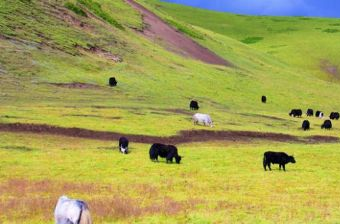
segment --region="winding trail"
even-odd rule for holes
[[[155,42],[160,43],[165,45],[164,47],[171,51],[176,53],[185,57],[189,57],[209,64],[213,64],[227,66],[232,66],[232,64],[208,49],[202,46],[193,40],[169,25],[165,22],[159,17],[155,14],[133,0],[124,0],[142,14],[144,23],[146,25],[143,31],[142,30],[143,35]]]
[[[120,136],[125,136],[132,142],[150,144],[158,142],[169,144],[176,144],[196,142],[221,141],[242,142],[250,142],[254,140],[265,140],[277,142],[315,143],[321,143],[340,142],[340,139],[336,137],[326,136],[319,136],[299,137],[285,134],[273,133],[268,133],[245,131],[219,131],[197,130],[190,130],[180,131],[177,135],[165,137],[140,135],[129,134],[125,134],[114,132],[99,131],[77,128],[69,128],[39,124],[9,123],[0,123],[0,132],[31,133],[45,135],[55,135],[69,137],[73,137],[109,141],[118,140]]]

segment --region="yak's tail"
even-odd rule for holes
[[[92,221],[90,213],[88,209],[89,208],[84,208],[82,211],[80,219],[79,224],[92,224]]]

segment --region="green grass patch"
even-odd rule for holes
[[[254,44],[263,40],[265,38],[261,37],[248,37],[240,41],[246,44]]]
[[[95,14],[107,22],[112,25],[119,29],[124,30],[124,27],[117,21],[112,17],[111,18],[110,14],[104,11],[99,3],[92,0],[76,0],[81,4],[82,4]]]
[[[329,26],[340,26],[340,23],[332,23],[334,24],[329,24]]]
[[[323,30],[323,32],[330,33],[336,33],[340,32],[340,30],[336,29],[327,29]]]
[[[258,142],[237,144],[228,142],[200,143],[177,145],[179,152],[183,157],[182,164],[166,164],[164,159],[152,163],[148,157],[149,144],[138,144],[130,142],[131,154],[125,155],[118,152],[116,141],[99,141],[51,136],[45,135],[43,142],[40,135],[13,134],[1,132],[0,137],[0,200],[0,222],[5,224],[16,223],[38,224],[42,223],[53,224],[53,210],[58,197],[64,194],[74,198],[79,198],[88,202],[94,223],[221,223],[262,223],[266,224],[277,223],[302,223],[325,224],[337,223],[340,217],[338,196],[340,192],[339,186],[340,182],[338,144],[313,144],[309,145],[299,144]],[[286,164],[287,172],[279,171],[278,165],[272,165],[272,171],[264,171],[262,165],[263,153],[268,150],[283,151],[295,157],[297,164]],[[34,150],[20,150],[23,145]],[[8,148],[19,148],[19,150],[12,150]]]
[[[184,25],[179,22],[177,22],[171,19],[167,19],[168,24],[169,24],[174,27],[179,31],[191,37],[197,39],[199,39],[203,40],[205,36],[196,31],[191,27],[187,26],[189,25]]]
[[[68,2],[63,5],[68,9],[81,16],[86,17],[87,17],[87,15],[81,8],[70,2]]]

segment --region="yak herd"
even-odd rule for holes
[[[330,130],[332,128],[332,124],[331,120],[339,120],[340,116],[339,112],[331,112],[329,117],[330,119],[325,120],[321,126],[321,130],[322,129]],[[302,113],[303,114],[301,109],[292,109],[290,113],[289,112],[289,116],[298,117],[302,117]],[[310,124],[309,120],[304,120],[302,123],[302,124],[301,128],[306,131],[306,130],[310,130]],[[316,111],[315,116],[315,117],[323,119],[322,118],[324,117],[324,113],[321,111]],[[313,109],[308,109],[306,113],[307,117],[311,117],[314,116],[314,112]]]
[[[165,158],[167,163],[172,163],[174,159],[177,164],[179,164],[182,158],[178,153],[178,149],[173,145],[167,145],[159,143],[154,143],[150,148],[149,152],[149,156],[151,161],[158,162],[158,157]],[[279,164],[279,168],[281,171],[281,166],[285,172],[285,165],[288,163],[295,163],[295,160],[293,156],[290,156],[283,152],[271,152],[269,151],[264,153],[263,166],[265,171],[267,167],[271,170],[270,164]],[[194,124],[202,123],[204,125],[213,127],[213,123],[211,117],[207,114],[195,113],[192,118]],[[129,140],[125,137],[121,137],[119,140],[119,149],[121,153],[128,154],[128,150]],[[288,115],[296,117],[301,117],[303,113],[301,109],[293,109]],[[190,110],[199,110],[199,105],[197,101],[192,100],[189,105]],[[310,130],[310,123],[308,120],[304,120],[302,126],[303,130]],[[333,126],[330,121],[326,120],[322,126],[322,128],[329,129]],[[339,119],[339,113],[335,112],[332,112],[330,118],[333,119]],[[306,113],[308,117],[309,116],[313,116],[314,113],[312,109],[308,109]],[[262,95],[261,100],[262,104],[267,102],[267,97]],[[323,115],[322,111],[317,111],[316,114],[318,117],[322,117]]]
[[[73,224],[77,223],[82,224],[92,224],[91,216],[90,215],[87,204],[83,201],[69,198],[66,196],[59,197],[59,199],[55,209],[55,219],[57,224]],[[178,153],[178,149],[173,145],[167,145],[159,143],[153,143],[149,150],[149,156],[151,161],[158,162],[158,158],[165,158],[166,163],[172,163],[174,159],[177,164],[180,164],[182,158]],[[265,171],[271,170],[271,164],[279,164],[279,170],[283,169],[286,172],[286,164],[291,163],[296,163],[295,157],[283,152],[266,151],[263,156],[263,167]],[[192,116],[194,124],[202,123],[204,125],[209,126],[213,126],[210,116],[206,114],[197,113]],[[325,120],[321,127],[323,129],[332,129],[332,124],[331,120],[338,120],[340,116],[338,112],[333,112],[329,115],[330,120]],[[120,137],[119,142],[119,150],[121,153],[128,154],[129,152],[128,148],[129,144],[129,140],[125,137]],[[303,113],[301,109],[292,109],[288,116],[297,117],[302,117]],[[189,106],[191,110],[198,110],[199,106],[197,101],[191,101]],[[302,130],[310,130],[310,123],[308,120],[304,120],[302,124]],[[308,117],[314,116],[314,112],[311,108],[306,111],[307,118]],[[316,111],[315,116],[319,118],[323,118],[325,114],[321,111]],[[112,77],[109,82],[110,86],[114,86],[117,85],[117,81]],[[262,96],[261,100],[262,104],[267,102],[267,96]]]
[[[87,204],[83,201],[75,199],[71,199],[66,196],[61,196],[58,201],[54,212],[56,224],[92,224],[92,221]],[[178,165],[181,161],[182,157],[178,153],[178,149],[173,145],[167,145],[159,143],[153,143],[149,150],[149,156],[151,161],[158,162],[159,157],[166,159],[166,163],[172,163],[174,159]],[[278,152],[266,151],[263,156],[263,167],[265,171],[271,170],[271,164],[279,164],[279,169],[286,171],[286,164],[291,163],[296,163],[294,156],[291,156],[283,152]],[[211,117],[207,114],[196,113],[192,117],[194,124],[202,123],[203,125],[213,127],[213,123]],[[129,140],[125,137],[119,137],[119,151],[124,154],[128,154],[129,152],[128,148],[129,144]],[[321,127],[323,129],[332,129],[332,124],[331,120],[338,120],[340,116],[338,112],[332,112],[330,115],[330,120],[325,120]],[[301,109],[292,109],[288,116],[297,117],[302,117],[303,113]],[[197,101],[191,101],[189,106],[191,110],[198,110],[199,106]],[[304,120],[302,124],[302,130],[310,130],[310,123],[308,120]],[[113,76],[109,80],[109,84],[112,88],[117,85],[117,81]],[[324,113],[320,111],[316,111],[315,116],[319,118],[324,118]],[[307,117],[314,116],[314,112],[312,109],[308,109],[306,113]],[[262,95],[261,100],[262,104],[267,102],[267,97]]]
[[[165,158],[167,163],[172,163],[174,159],[177,164],[179,164],[182,158],[178,153],[178,149],[173,145],[167,145],[159,143],[153,143],[149,151],[150,160],[154,161],[158,161],[158,157]],[[269,152],[264,153],[263,166],[265,171],[267,167],[271,170],[270,164],[279,164],[279,168],[285,170],[285,165],[288,163],[295,163],[295,160],[293,156],[290,156],[283,152]],[[213,123],[211,117],[207,114],[195,113],[192,118],[194,124],[202,123],[203,125],[213,127]],[[325,120],[321,127],[322,129],[326,129],[328,130],[332,128],[332,124],[331,120],[337,120],[340,118],[340,114],[337,112],[333,112],[329,115],[330,120]],[[119,140],[119,151],[127,155],[128,151],[129,140],[125,137],[121,137]],[[300,109],[292,109],[288,116],[297,117],[302,117],[304,112]],[[189,105],[190,110],[199,110],[199,105],[197,101],[192,100]],[[303,120],[301,129],[305,130],[310,130],[311,125],[309,120]],[[306,114],[308,118],[314,116],[314,109],[307,109]],[[321,111],[316,111],[315,116],[319,118],[323,118],[325,114]],[[261,100],[262,103],[267,103],[267,97],[262,95]]]

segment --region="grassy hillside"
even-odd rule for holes
[[[179,113],[169,113],[168,110],[186,109],[190,98],[198,99],[202,105],[202,111],[212,114],[217,129],[246,130],[253,130],[301,134],[297,129],[302,121],[288,118],[287,114],[292,107],[321,109],[328,113],[339,108],[338,102],[325,102],[324,98],[335,98],[338,84],[321,81],[306,72],[302,72],[232,38],[198,27],[192,28],[195,32],[205,37],[198,42],[235,64],[237,68],[228,68],[208,65],[173,54],[147,40],[130,28],[142,29],[142,18],[123,1],[106,1],[101,3],[101,10],[124,28],[122,29],[104,20],[90,7],[80,1],[72,3],[85,11],[88,16],[81,16],[63,6],[66,2],[25,1],[9,2],[2,7],[1,44],[2,52],[0,60],[4,73],[1,77],[3,84],[1,102],[2,122],[45,123],[55,125],[77,127],[99,130],[104,130],[153,135],[170,135],[180,130],[191,129],[190,115]],[[74,82],[86,83],[93,85],[85,88],[63,88],[54,84]],[[112,89],[107,86],[107,81],[110,76],[115,76],[119,83],[118,87]],[[269,105],[261,105],[258,100],[262,94],[269,96]],[[112,62],[103,52],[122,58],[122,63]],[[280,118],[288,129],[282,129],[282,122],[278,123],[269,118],[261,118],[262,115]],[[177,24],[188,27],[185,22],[178,20]],[[175,20],[168,15],[161,15],[167,19]],[[316,128],[314,133],[325,134]],[[323,121],[315,120],[316,127]],[[120,117],[114,121],[108,117]],[[159,128],[161,124],[165,124],[166,128]],[[91,47],[95,47],[96,51],[91,51]]]
[[[339,67],[340,63],[338,47],[340,46],[338,42],[340,35],[340,19],[315,18],[297,17],[277,17],[236,15],[205,10],[157,1],[145,1],[159,11],[170,15],[174,20],[178,20],[194,26],[201,27],[232,38],[245,44],[285,63],[290,67],[294,67],[296,71],[319,77],[331,81],[338,81],[340,77]]]
[[[0,2],[0,123],[40,124],[133,134],[159,136],[173,135],[182,130],[232,130],[283,133],[295,136],[312,136],[316,135],[339,136],[340,121],[334,121],[331,131],[320,130],[322,119],[310,118],[312,130],[306,133],[299,129],[303,119],[288,117],[291,108],[323,110],[327,115],[332,111],[340,111],[340,104],[337,100],[339,85],[336,77],[330,77],[320,69],[320,61],[325,60],[327,69],[338,64],[337,19],[253,17],[217,13],[149,0],[138,1],[177,29],[232,63],[235,67],[227,67],[211,65],[177,55],[152,42],[139,33],[144,27],[142,16],[122,0],[6,0]],[[164,163],[151,163],[148,158],[149,145],[131,143],[132,153],[126,156],[117,153],[116,140],[104,141],[36,134],[0,132],[0,223],[53,223],[52,211],[57,197],[64,194],[85,199],[89,202],[96,223],[330,223],[339,220],[337,178],[338,165],[337,144],[322,144],[306,145],[297,142],[281,143],[256,140],[213,141],[178,145],[179,151],[184,156],[182,165],[168,165]],[[281,150],[295,155],[298,163],[288,166],[288,172],[263,172],[261,162],[265,150]],[[200,112],[210,113],[215,124],[214,128],[193,125],[191,121],[192,112],[188,108],[190,99],[197,99],[201,105]],[[112,75],[118,79],[118,87],[108,87],[108,80]],[[268,96],[268,103],[263,105],[260,101],[262,95]]]

